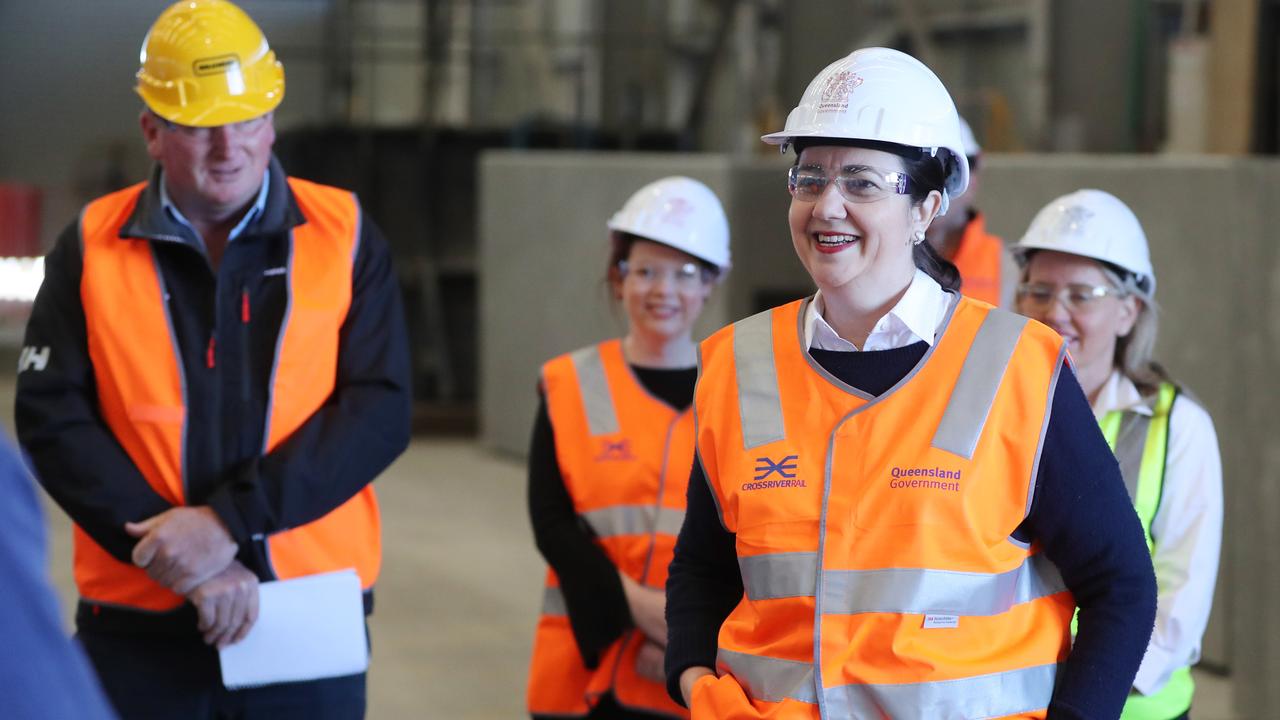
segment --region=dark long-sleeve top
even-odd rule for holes
[[[1073,372],[1064,367],[1055,390],[1030,513],[1013,535],[1022,542],[1039,541],[1046,557],[1056,565],[1080,609],[1077,641],[1058,676],[1048,715],[1052,720],[1111,720],[1119,716],[1151,634],[1156,608],[1156,581],[1141,529],[1116,463]],[[665,658],[669,693],[681,703],[679,675],[692,666],[714,667],[720,625],[744,595],[735,547],[735,536],[722,526],[702,466],[696,459],[689,486],[686,520],[678,539],[667,585],[668,650]],[[928,347],[923,341],[897,349],[865,352],[808,351],[821,366],[844,382],[878,397],[913,369]]]
[[[306,222],[279,163],[272,159],[265,207],[227,247],[216,270],[209,264],[201,239],[162,208],[158,168],[120,232],[122,243],[149,243],[164,286],[178,364],[182,369],[186,415],[183,451],[186,504],[212,507],[240,547],[239,560],[265,580],[274,579],[265,552],[265,536],[317,520],[358,493],[408,446],[411,402],[408,341],[389,247],[370,218],[362,216],[353,269],[350,306],[341,326],[334,390],[328,400],[286,440],[265,455],[262,446],[269,412],[277,343],[290,306],[287,271],[294,248],[292,228]],[[101,416],[80,291],[84,263],[78,221],[64,230],[45,262],[45,279],[34,304],[23,344],[40,350],[47,362],[26,364],[18,376],[15,415],[19,439],[47,492],[90,537],[115,558],[128,564],[136,540],[125,532],[124,523],[144,520],[172,507],[149,484]]]
[[[602,653],[633,624],[616,567],[596,542],[592,530],[577,514],[561,473],[556,454],[556,440],[544,397],[542,397],[534,425],[528,462],[528,504],[536,545],[558,578],[575,640],[586,667],[597,668]],[[697,368],[671,369],[645,368],[631,365],[636,377],[649,393],[675,408],[682,410],[692,404]]]

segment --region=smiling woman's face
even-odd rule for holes
[[[921,231],[929,224],[921,218],[920,206],[913,206],[909,194],[893,194],[872,202],[851,202],[830,182],[818,198],[807,201],[793,196],[788,217],[794,249],[817,286],[827,294],[873,277],[909,277],[913,271],[912,239],[917,229]],[[815,146],[803,149],[797,162],[800,168],[819,172],[833,180],[843,169],[864,166],[888,172],[904,172],[902,158],[891,153],[866,148],[835,146]]]
[[[695,257],[663,244],[638,238],[633,244],[626,261],[627,270],[615,285],[628,318],[630,330],[660,341],[670,341],[689,337],[713,286]]]
[[[1139,309],[1135,297],[1110,294],[1088,300],[1075,309],[1068,308],[1058,298],[1046,304],[1034,302],[1030,297],[1019,297],[1017,311],[1049,326],[1065,339],[1080,376],[1087,389],[1093,384],[1098,384],[1110,374],[1113,367],[1117,340],[1132,331]],[[1024,283],[1039,285],[1061,292],[1073,286],[1077,288],[1115,288],[1099,261],[1073,254],[1046,250],[1037,252],[1028,260],[1024,277]],[[1084,383],[1085,379],[1092,379],[1094,383]]]

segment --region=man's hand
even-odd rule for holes
[[[667,627],[665,617],[665,593],[662,589],[652,588],[642,585],[623,572],[619,572],[631,617],[636,627],[652,642],[664,648],[667,641]]]
[[[220,649],[241,641],[248,633],[258,618],[259,584],[257,577],[237,561],[233,560],[225,569],[196,588],[188,597],[197,610],[199,617],[198,628],[204,635],[204,641]]]
[[[664,661],[664,649],[650,641],[646,640],[641,646],[636,658],[635,667],[638,674],[642,677],[654,682],[665,684]]]
[[[133,550],[132,557],[134,564],[145,569],[152,579],[180,595],[188,595],[198,586],[227,568],[237,554],[237,546],[224,525],[210,507],[176,507],[138,523],[125,523],[125,530],[133,537],[141,538]]]

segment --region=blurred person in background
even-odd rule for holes
[[[1158,308],[1154,299],[1156,284],[1145,233],[1134,213],[1121,200],[1101,190],[1085,189],[1054,199],[1039,212],[1015,248],[1023,266],[1017,297],[1018,311],[1051,327],[1067,340],[1080,380],[1104,435],[1118,458],[1128,494],[1142,524],[1158,583],[1157,615],[1153,634],[1121,717],[1127,720],[1168,720],[1188,717],[1195,690],[1190,668],[1199,658],[1202,638],[1209,619],[1219,561],[1223,520],[1222,469],[1214,424],[1204,408],[1152,360],[1158,325]]]
[[[0,637],[4,637],[5,649],[0,656],[0,716],[9,720],[41,720],[47,718],[76,718],[80,720],[111,720],[115,717],[80,647],[64,633],[55,591],[47,579],[45,531],[44,521],[31,478],[6,437],[0,434],[0,561]]]
[[[1002,240],[986,230],[985,217],[975,206],[982,176],[983,152],[968,123],[961,117],[961,136],[970,170],[969,187],[963,195],[951,199],[951,207],[946,214],[936,218],[926,231],[926,238],[938,254],[956,266],[961,276],[960,292],[966,296],[1008,309],[1012,307],[1019,274],[1016,262]]]
[[[540,385],[541,402],[534,428],[529,459],[529,508],[537,547],[549,565],[543,610],[536,633],[528,690],[528,708],[533,717],[645,718],[687,717],[687,712],[668,697],[663,682],[663,654],[667,639],[664,586],[675,538],[682,522],[693,451],[693,418],[690,410],[697,370],[692,329],[713,289],[730,265],[728,222],[718,199],[706,185],[686,177],[666,177],[639,189],[609,221],[610,252],[606,276],[609,289],[626,313],[624,336],[554,358],[543,366]]]
[[[240,8],[223,0],[183,0],[162,12],[144,39],[136,90],[144,105],[138,122],[155,170],[147,181],[91,201],[55,243],[28,324],[16,398],[17,431],[44,487],[73,520],[78,635],[116,710],[125,718],[360,718],[365,709],[365,673],[228,691],[222,684],[218,650],[243,639],[257,619],[258,582],[355,568],[368,614],[381,561],[379,513],[371,482],[408,444],[410,403],[407,339],[388,246],[352,193],[288,177],[272,152],[275,110],[284,96],[284,72],[258,26]]]

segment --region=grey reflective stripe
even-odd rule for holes
[[[728,671],[744,689],[750,698],[772,702],[780,702],[786,698],[812,704],[818,702],[811,663],[787,660],[720,649],[717,656],[717,666]]]
[[[589,431],[592,436],[619,433],[619,425],[602,359],[597,346],[591,346],[571,353],[570,357],[574,365],[584,405]]]
[[[582,516],[600,538],[624,535],[646,535],[655,531],[655,507],[651,505],[615,505],[585,512]],[[684,510],[664,508],[658,515],[659,526],[657,532],[674,535],[678,533],[684,517]]]
[[[1131,503],[1136,500],[1138,486],[1151,418],[1139,413],[1125,413],[1118,431],[1114,450]]]
[[[745,593],[750,600],[762,600],[795,597],[813,597],[816,591],[817,552],[793,552],[739,557],[739,562]]]
[[[563,595],[559,587],[551,587],[549,586],[544,588],[544,597],[542,609],[542,614],[552,616],[567,616],[567,609]]]
[[[1037,441],[1024,511],[1024,517],[1030,513],[1038,484],[1038,473],[1048,427],[1052,414],[1053,400],[1055,396],[1056,388],[1063,369],[1070,361],[1065,343],[1060,346],[1047,392],[1045,411]],[[1023,548],[1029,547],[1031,543],[1024,543],[1017,540],[1011,535],[1008,541]]]
[[[287,295],[285,308],[278,333],[271,365],[271,374],[268,387],[274,389],[276,385],[277,375],[287,328],[292,319],[294,300],[292,281],[296,240],[294,233],[291,229],[289,235],[288,257],[286,261],[286,273],[284,279],[285,290]],[[270,449],[271,420],[274,409],[274,391],[268,395],[262,439],[262,454],[267,454]]]
[[[1059,665],[1051,664],[987,675],[930,682],[894,684],[857,684],[825,689],[824,696],[828,716],[834,718],[890,717],[895,718],[921,717],[938,718],[985,718],[1002,717],[1047,708],[1052,695]]]
[[[659,509],[655,529],[657,533],[665,534],[674,536],[678,535],[683,525],[685,516],[685,511],[666,507]]]
[[[871,613],[944,614],[966,616],[991,616],[1006,612],[1013,606],[1064,591],[1065,585],[1056,567],[1041,555],[1029,557],[1020,567],[1004,573],[994,574],[907,568],[856,571],[852,570],[828,570],[823,573],[822,610],[823,615]]]
[[[1004,310],[993,309],[987,315],[975,336],[932,442],[932,446],[967,459],[971,458],[984,426],[1004,374],[1027,318]]]
[[[766,311],[734,323],[733,348],[739,399],[739,407],[744,446],[747,450],[785,438],[785,433],[772,340],[772,311]]]

